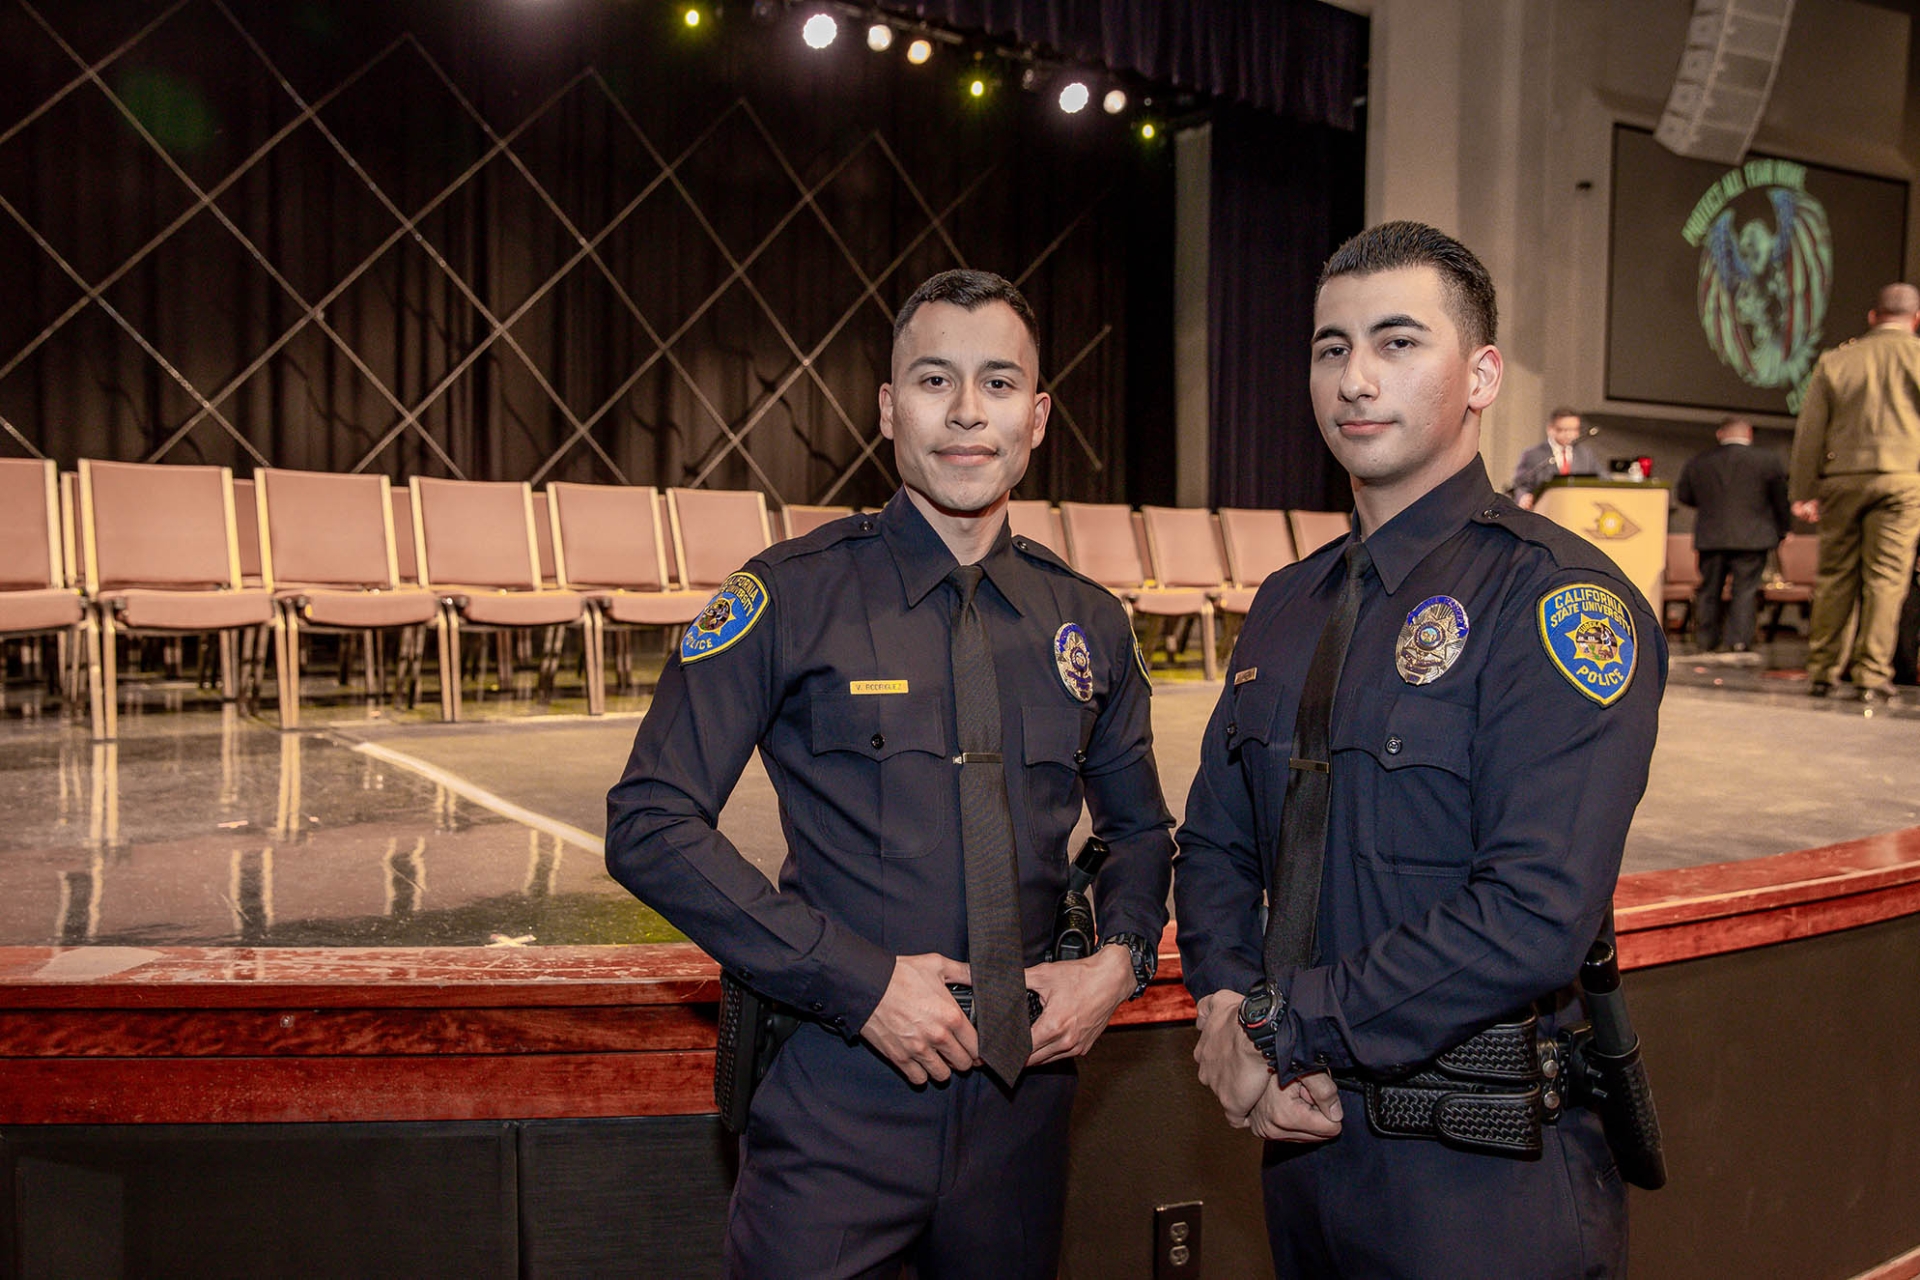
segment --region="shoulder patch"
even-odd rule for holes
[[[1133,643],[1133,652],[1136,662],[1139,671],[1151,691],[1152,679],[1149,664],[1143,651],[1137,639]]]
[[[683,635],[680,653],[682,666],[709,657],[732,646],[750,631],[764,611],[768,600],[764,584],[753,574],[740,570],[731,575]]]
[[[1553,590],[1539,600],[1537,614],[1541,641],[1552,664],[1578,691],[1605,707],[1618,700],[1630,686],[1637,660],[1637,637],[1631,611],[1621,596],[1595,583],[1578,583]]]

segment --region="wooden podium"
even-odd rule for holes
[[[1534,509],[1559,524],[1582,535],[1608,555],[1641,591],[1658,617],[1664,577],[1669,500],[1668,485],[1649,481],[1619,481],[1594,477],[1578,476],[1552,479],[1537,495]]]

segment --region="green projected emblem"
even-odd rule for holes
[[[1714,354],[1750,386],[1787,390],[1788,410],[1798,411],[1803,385],[1817,356],[1833,280],[1833,248],[1826,209],[1805,187],[1806,166],[1782,160],[1757,158],[1727,172],[1702,195],[1684,226],[1682,237],[1700,251],[1697,304],[1703,333]]]

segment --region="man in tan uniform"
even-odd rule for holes
[[[1820,527],[1819,565],[1811,618],[1807,673],[1811,695],[1826,696],[1839,663],[1842,635],[1857,605],[1860,618],[1850,662],[1850,677],[1865,702],[1892,698],[1892,659],[1899,614],[1920,537],[1920,338],[1920,290],[1901,282],[1881,289],[1864,335],[1822,355],[1811,378],[1797,423],[1788,481],[1793,514]]]

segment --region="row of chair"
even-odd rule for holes
[[[1798,607],[1804,615],[1810,608],[1817,576],[1818,535],[1787,533],[1776,550],[1777,570],[1762,587],[1762,602],[1771,607],[1766,637],[1770,643],[1778,634],[1786,607]],[[1695,597],[1703,581],[1698,555],[1690,534],[1670,533],[1667,537],[1667,551],[1662,603],[1664,620],[1670,629],[1683,631],[1691,620]]]
[[[590,713],[604,709],[605,638],[626,629],[685,626],[729,573],[773,541],[773,522],[758,492],[550,483],[537,494],[526,484],[414,478],[402,489],[383,477],[261,468],[253,480],[235,480],[226,468],[84,461],[63,477],[50,461],[0,459],[0,636],[59,635],[63,641],[62,682],[76,697],[84,664],[96,739],[117,736],[118,637],[217,636],[222,688],[229,697],[252,696],[269,648],[275,655],[281,724],[299,725],[302,635],[368,636],[367,680],[374,692],[376,633],[398,631],[399,684],[418,694],[427,630],[437,634],[443,719],[461,718],[462,638],[473,633],[538,637],[542,683],[552,682],[565,634],[580,633]],[[1010,513],[1015,530],[1060,552],[1146,618],[1198,618],[1208,677],[1215,675],[1215,614],[1243,615],[1261,578],[1345,530],[1347,517],[1333,513],[1186,509],[1017,501]],[[779,513],[782,534],[795,537],[854,508],[789,506]]]

